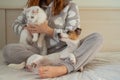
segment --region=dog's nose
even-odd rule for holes
[[[57,34],[60,39],[61,37],[61,33],[59,33]]]

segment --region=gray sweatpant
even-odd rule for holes
[[[80,40],[80,46],[78,48],[74,53],[75,57],[76,57],[77,63],[75,65],[71,63],[69,59],[67,59],[61,62],[61,64],[65,65],[67,67],[68,71],[68,73],[70,72],[79,70],[80,68],[86,65],[89,61],[93,59],[93,57],[97,52],[100,48],[103,42],[103,39],[101,35],[97,33],[93,33],[84,38]],[[3,50],[3,55],[5,59],[5,62],[8,63],[20,63],[24,61],[29,57],[34,54],[39,54],[39,49],[32,45],[33,46],[26,46],[22,44],[10,44],[6,46],[5,46]]]

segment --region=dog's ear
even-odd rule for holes
[[[75,31],[77,35],[80,35],[82,30],[81,28],[76,28]]]

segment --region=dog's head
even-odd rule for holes
[[[60,40],[64,42],[68,45],[72,43],[74,43],[78,42],[80,38],[81,30],[80,28],[77,28],[73,31],[70,30],[66,32],[62,32],[58,33],[58,36]]]
[[[45,21],[46,19],[46,15],[44,11],[44,10],[37,6],[34,6],[24,9],[24,11],[26,15],[27,23],[33,23],[38,22],[39,19],[39,23],[41,20],[41,23]]]

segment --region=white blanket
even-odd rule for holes
[[[17,70],[7,67],[8,66],[4,64],[4,61],[2,56],[0,56],[0,80],[120,80],[120,52],[103,52],[101,53],[100,53],[95,57],[93,61],[91,61],[87,66],[86,64],[85,68],[83,72],[75,72],[61,77],[49,79],[40,79],[39,76],[29,72],[27,72],[23,70]],[[1,52],[0,52],[1,55],[3,53]]]

